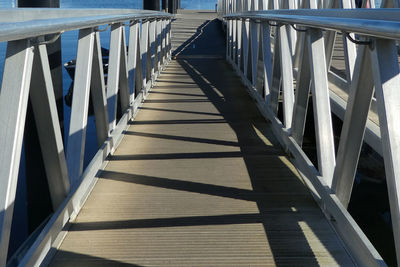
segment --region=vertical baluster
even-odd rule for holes
[[[321,30],[309,29],[307,33],[308,37],[308,44],[312,83],[312,90],[314,118],[316,137],[317,154],[318,158],[319,172],[324,178],[329,187],[332,183],[333,172],[335,165],[335,154],[333,136],[329,93],[325,55],[323,35]]]
[[[271,46],[270,31],[270,27],[267,23],[263,23],[262,26],[262,43],[263,63],[264,85],[264,96],[267,107],[269,104],[270,98],[270,94],[272,83],[272,57]]]
[[[147,69],[147,56],[148,50],[147,52],[148,46],[148,37],[149,21],[144,21],[143,20],[142,25],[140,40],[141,58],[142,62],[141,61],[142,67],[143,81],[142,83],[144,88],[146,86],[147,80],[147,73],[146,75]]]
[[[242,52],[243,58],[243,68],[242,68],[244,76],[247,77],[248,71],[249,52],[249,36],[250,38],[249,29],[249,20],[245,19],[243,21],[242,27],[243,26],[242,30],[243,36],[242,38],[243,42],[243,54]]]
[[[128,67],[129,86],[130,90],[130,102],[133,102],[136,96],[135,95],[136,72],[138,57],[138,40],[139,28],[139,24],[136,20],[130,27],[129,31],[129,38],[128,59],[127,61]]]
[[[310,71],[309,56],[309,48],[306,42],[306,34],[303,32],[298,40],[299,42],[299,52],[300,50],[298,73],[296,87],[296,94],[291,131],[292,136],[299,146],[302,146],[306,120],[309,99],[310,85],[311,75]]]
[[[236,64],[238,68],[239,69],[240,69],[242,58],[242,43],[243,38],[242,31],[242,26],[243,24],[241,19],[238,19],[237,22],[237,60]]]
[[[71,186],[75,186],[77,183],[82,173],[83,169],[84,151],[85,147],[88,110],[90,87],[93,58],[94,40],[94,31],[91,29],[84,29],[79,31],[79,37],[76,64],[72,103],[71,110],[70,128],[69,130],[67,152],[67,163]]]
[[[150,22],[149,37],[150,58],[150,66],[149,70],[150,72],[150,76],[148,76],[149,80],[153,80],[155,72],[156,60],[156,25],[157,21],[155,20],[154,20]]]
[[[270,90],[270,102],[269,100],[270,107],[273,113],[277,114],[278,110],[278,103],[281,84],[281,79],[282,73],[281,75],[280,48],[280,43],[279,39],[280,31],[276,29],[275,30],[274,42],[273,53],[272,78],[272,84]]]
[[[116,125],[117,103],[117,97],[119,91],[120,98],[120,102],[121,112],[124,112],[129,106],[129,95],[127,67],[126,56],[126,51],[125,30],[123,24],[117,23],[112,25],[111,30],[110,52],[109,61],[109,65],[107,85],[107,101],[109,113],[110,126],[109,124],[110,131],[114,129]]]
[[[161,61],[162,65],[164,65],[166,58],[166,21],[164,18],[162,21],[162,31],[161,52]]]
[[[231,23],[232,25],[232,20],[228,20],[226,26],[227,27],[226,34],[226,58],[228,61],[231,57],[231,51],[232,49],[231,44],[232,28]]]
[[[140,29],[142,29],[143,27],[142,21],[138,22],[137,35],[137,42],[136,40],[137,48],[136,62],[135,77],[135,94],[139,94],[143,89],[144,86],[143,81],[144,74],[143,73],[143,66],[142,51],[143,49],[141,45],[142,45],[142,34]]]
[[[283,103],[284,126],[287,128],[291,127],[292,122],[294,99],[293,76],[293,69],[291,52],[290,45],[290,34],[289,30],[288,25],[279,25],[278,29],[279,31],[280,52],[280,56],[282,79]]]
[[[172,44],[171,40],[172,38],[172,34],[171,25],[172,21],[170,19],[168,20],[167,29],[168,29],[167,32],[168,49],[168,60],[171,59],[172,48]]]
[[[396,249],[397,261],[400,262],[400,130],[400,122],[399,118],[400,110],[400,92],[399,88],[400,84],[400,74],[396,41],[392,40],[376,40],[375,48],[372,52],[372,64],[375,86],[375,90],[378,106],[379,121],[380,126],[386,177],[390,206],[394,239]]]
[[[96,129],[97,135],[98,147],[101,147],[108,137],[109,131],[109,124],[107,108],[107,101],[105,87],[105,83],[103,65],[101,50],[100,37],[99,31],[95,33],[94,47],[92,71],[91,84],[91,90],[90,88],[92,102],[95,116]]]
[[[18,175],[27,107],[32,69],[33,57],[33,50],[28,40],[8,41],[6,56],[4,66],[3,77],[0,94],[0,143],[1,147],[0,156],[0,266],[6,266],[8,247],[13,214]]]
[[[156,65],[156,71],[159,72],[161,71],[162,57],[162,20],[157,20],[156,29],[157,50],[156,59],[157,64]]]
[[[232,62],[236,62],[237,52],[237,20],[235,19],[233,20],[232,21]]]
[[[49,63],[46,45],[43,44],[35,47],[36,52],[34,57],[32,75],[33,78],[30,86],[30,97],[38,133],[39,140],[51,198],[53,210],[57,210],[58,206],[63,202],[69,191],[70,187],[64,150],[62,135],[58,117],[56,101],[54,93],[52,78]]]
[[[371,71],[371,66],[370,53],[367,46],[359,46],[358,55],[355,69],[354,78],[351,83],[351,87],[345,113],[337,156],[337,161],[332,184],[332,188],[345,208],[347,207],[350,200],[353,185],[362,144],[367,120],[373,93],[373,77]]]
[[[250,30],[251,46],[251,80],[252,84],[255,88],[256,85],[257,79],[257,72],[259,53],[259,33],[260,29],[259,24],[254,21],[250,21],[250,26],[251,32]]]
[[[272,84],[270,90],[270,107],[273,113],[277,114],[278,110],[278,103],[281,84],[281,69],[280,64],[281,66],[280,57],[280,32],[277,27],[274,32],[275,33],[274,37],[273,58]],[[270,0],[269,3],[269,9],[279,9],[279,0]]]

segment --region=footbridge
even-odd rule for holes
[[[367,144],[384,163],[394,243],[387,243],[400,260],[400,208],[399,204],[400,158],[400,76],[397,41],[400,37],[400,10],[395,8],[379,9],[354,9],[350,1],[301,1],[291,6],[295,2],[220,0],[217,11],[180,11],[174,16],[167,13],[124,9],[23,9],[1,10],[0,42],[7,43],[0,97],[0,266],[354,266],[385,266],[394,262],[385,258],[347,210],[363,144]],[[16,249],[12,247],[21,220],[15,205],[24,171],[26,126],[28,103],[33,112],[46,176],[46,189],[52,210]],[[56,99],[47,46],[69,31],[78,31],[72,101],[71,108],[64,111],[70,117],[68,126],[63,125]],[[98,151],[88,157],[86,142],[97,139]],[[315,132],[313,154],[305,145],[308,131]],[[90,134],[88,121],[92,115],[95,119],[95,135]],[[341,122],[341,131],[334,128],[333,116]],[[383,7],[397,7],[395,2],[384,1]]]

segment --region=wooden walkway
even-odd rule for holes
[[[50,266],[268,266],[272,265],[303,266],[344,266],[353,264],[344,248],[320,210],[293,166],[283,153],[273,136],[268,124],[261,116],[245,89],[217,49],[212,55],[206,48],[207,43],[199,37],[192,43],[186,38],[194,39],[188,31],[213,18],[214,14],[207,13],[179,14],[173,28],[175,48],[183,50],[162,74],[135,120],[126,131],[126,135],[105,169],[98,174],[98,182],[65,238]],[[215,31],[213,22],[206,25],[210,32]],[[220,40],[209,41],[208,45],[216,45]],[[186,23],[185,18],[197,18]]]

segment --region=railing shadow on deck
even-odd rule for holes
[[[262,147],[266,145],[259,137],[255,131],[254,126],[259,131],[274,144],[274,146],[280,147],[278,142],[273,136],[272,132],[268,125],[264,120],[255,105],[246,106],[239,109],[232,107],[235,113],[233,114],[226,111],[227,102],[235,97],[231,94],[239,94],[243,100],[247,98],[250,103],[252,101],[243,88],[235,88],[235,84],[240,84],[239,78],[229,86],[225,84],[228,79],[221,79],[221,76],[231,76],[233,71],[230,67],[225,67],[229,71],[222,74],[220,70],[224,68],[225,62],[218,62],[218,64],[204,64],[197,60],[181,60],[179,62],[192,78],[200,87],[228,122],[236,134],[251,181],[254,192],[265,191],[268,186],[268,175],[262,167],[265,158],[261,158],[261,162],[256,160],[251,153],[246,153],[247,147],[246,140],[250,135],[255,143],[251,146],[258,147]],[[302,182],[294,174],[287,177],[295,188],[299,188],[303,187],[304,191],[297,195],[290,201],[286,203],[282,209],[283,212],[295,215],[299,211],[304,211],[301,205],[310,200],[300,196],[310,194]],[[311,260],[306,263],[310,266],[319,265],[305,235],[304,235],[298,221],[293,220],[287,228],[298,231],[297,240],[307,256],[311,256]],[[279,253],[280,241],[273,238],[277,233],[270,229],[268,221],[265,217],[263,223],[266,235],[277,264],[279,267],[279,258],[275,255]],[[308,222],[306,217],[302,217],[305,221],[329,252],[329,245],[324,238],[320,236],[318,229],[314,229],[314,225],[310,222]],[[257,118],[250,117],[245,125],[238,124],[236,118],[238,114],[247,114],[257,114]],[[264,212],[269,206],[265,199],[259,199],[256,201],[262,217]],[[225,101],[222,101],[211,85],[219,90],[225,96]],[[283,164],[278,164],[277,168],[289,168]],[[207,71],[207,68],[214,68],[214,71]],[[296,253],[291,250],[292,256]],[[340,258],[335,259],[340,263]],[[333,257],[337,256],[332,252]],[[278,158],[277,154],[274,158]]]
[[[156,154],[114,156],[110,156],[108,160],[159,160],[197,158],[211,158],[238,157],[243,158],[250,177],[253,190],[194,182],[177,180],[163,177],[157,177],[109,171],[101,171],[96,175],[101,179],[107,179],[157,187],[256,202],[260,213],[240,214],[231,214],[212,216],[195,216],[167,218],[72,223],[70,231],[164,227],[208,225],[245,224],[252,223],[263,224],[267,239],[277,266],[286,264],[289,259],[293,263],[304,263],[308,266],[319,266],[316,256],[302,230],[300,223],[306,224],[329,252],[330,240],[324,239],[324,234],[318,227],[319,222],[326,223],[324,218],[305,186],[292,170],[285,165],[280,158],[283,154],[267,125],[254,105],[237,107],[233,103],[239,98],[252,102],[244,89],[236,86],[225,86],[226,79],[221,79],[221,75],[232,75],[231,69],[222,60],[212,64],[202,63],[198,60],[179,60],[178,62],[196,83],[223,117],[220,121],[229,124],[237,136],[239,142],[227,142],[218,140],[159,134],[153,134],[130,131],[126,131],[125,134],[165,139],[240,147],[240,152]],[[282,182],[282,178],[268,172],[263,166],[266,161],[273,161],[276,168],[287,174],[284,182],[290,184],[290,188],[281,189],[282,197],[273,192],[269,185]],[[132,124],[147,124],[161,123],[165,124],[188,123],[215,123],[210,120],[201,121],[191,120],[164,121],[132,122]],[[285,233],[286,241],[297,243],[296,249],[288,250],[282,256],[282,241],[277,237]],[[283,232],[276,230],[276,219],[292,217]],[[255,128],[274,144],[269,146],[257,135]],[[274,215],[272,219],[267,217],[268,211],[279,209],[279,215]],[[294,189],[299,190],[288,199],[287,194]],[[310,206],[317,208],[318,212],[308,210]],[[215,88],[222,93],[223,98],[215,92]],[[215,71],[205,71],[212,66]],[[334,260],[340,263],[342,259],[338,257]],[[239,79],[235,79],[234,84],[239,84]],[[221,74],[222,69],[230,70]],[[171,112],[180,112],[178,109]],[[251,144],[247,143],[251,138]],[[207,114],[213,116],[216,114]]]
[[[213,20],[208,20],[199,26],[194,34],[184,42],[171,53],[173,58],[184,56],[199,55],[199,53],[204,56],[205,55],[213,55],[217,54],[223,56],[225,51],[217,48],[222,47],[220,38],[211,38],[210,35],[223,34],[222,30],[221,23],[217,18]],[[210,46],[210,40],[216,43],[211,48]],[[224,42],[224,40],[221,41]]]
[[[59,253],[64,257],[68,257],[78,259],[72,264],[76,264],[80,265],[84,260],[86,267],[97,266],[95,267],[102,266],[111,266],[132,267],[143,267],[145,266],[130,263],[126,263],[121,261],[113,260],[105,258],[97,257],[89,255],[66,251],[60,251],[57,253]],[[53,267],[62,266],[66,266],[64,265],[66,264],[61,261],[59,262],[54,262],[50,265]],[[67,263],[70,264],[72,263]]]

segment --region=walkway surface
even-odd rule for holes
[[[72,225],[50,266],[267,266],[271,265],[304,266],[318,266],[352,265],[352,261],[328,223],[293,166],[283,153],[272,134],[268,124],[262,117],[231,68],[224,60],[223,38],[213,13],[199,12],[188,12],[178,15],[173,27],[173,40],[176,57],[162,74],[135,120],[126,131],[126,135],[105,169],[98,174],[99,180],[80,213]],[[207,49],[207,45],[216,47]]]

